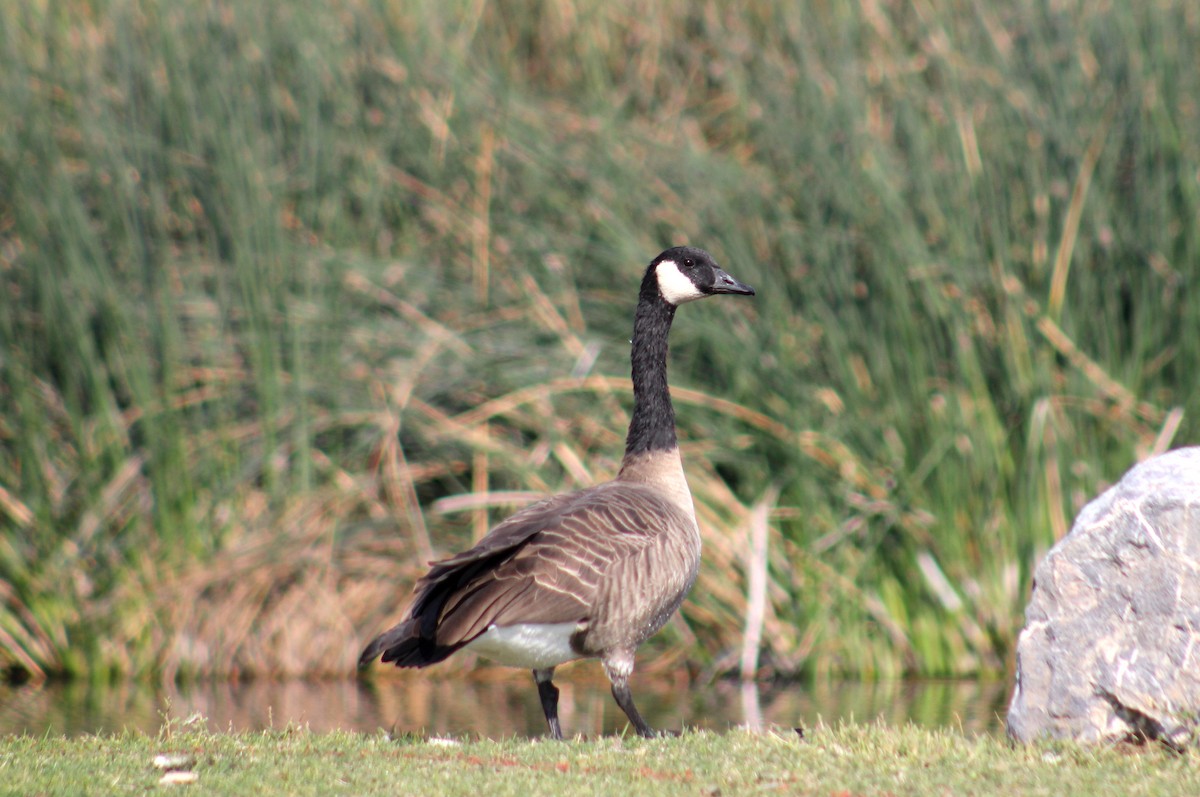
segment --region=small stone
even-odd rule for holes
[[[172,753],[157,755],[153,761],[153,766],[159,769],[168,770],[179,770],[190,769],[195,763],[195,758],[191,755]]]
[[[162,776],[159,781],[159,785],[167,786],[178,785],[186,785],[194,783],[198,781],[198,775],[192,771],[169,771]]]

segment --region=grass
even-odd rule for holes
[[[156,756],[177,756],[206,794],[478,794],[611,794],[616,790],[650,795],[784,793],[855,795],[993,794],[1000,790],[1027,795],[1056,795],[1068,789],[1099,795],[1187,795],[1200,788],[1200,768],[1194,756],[1176,756],[1156,748],[1096,748],[1038,745],[1010,748],[1004,741],[987,736],[970,739],[951,731],[849,725],[810,729],[802,740],[791,729],[759,734],[737,730],[726,734],[691,731],[678,738],[656,740],[614,737],[558,743],[519,740],[485,741],[407,738],[341,733],[315,734],[296,728],[252,734],[212,734],[177,725],[155,735],[133,734],[69,739],[0,737],[0,765],[6,793],[138,794],[154,788],[164,773],[152,764]]]
[[[346,675],[361,641],[394,619],[427,558],[461,547],[530,495],[587,485],[616,471],[629,404],[626,343],[639,267],[665,245],[687,241],[710,248],[734,275],[760,288],[755,301],[686,308],[675,327],[672,366],[683,446],[707,546],[698,589],[647,661],[711,673],[746,665],[762,674],[959,675],[1002,671],[1011,656],[1034,566],[1081,506],[1142,456],[1198,440],[1200,344],[1194,288],[1200,256],[1200,84],[1200,14],[1189,1],[1079,8],[1052,5],[751,3],[515,0],[391,5],[359,0],[249,7],[184,0],[74,0],[22,5],[0,16],[0,477],[0,662],[35,676]],[[747,558],[755,532],[768,555]]]

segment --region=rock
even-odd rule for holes
[[[186,770],[191,768],[196,762],[195,756],[191,755],[174,753],[175,754],[157,754],[153,760],[153,766],[160,769],[167,770]]]
[[[1176,748],[1189,745],[1200,719],[1200,446],[1172,451],[1135,466],[1114,486],[1083,508],[1069,533],[1056,544],[1037,567],[1025,627],[1018,640],[1016,685],[1006,721],[1010,736],[1022,742],[1044,737],[1092,742],[1128,739],[1156,739]]]

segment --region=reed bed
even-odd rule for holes
[[[361,641],[396,618],[426,560],[466,545],[507,512],[539,495],[594,483],[616,472],[630,405],[627,345],[639,268],[664,245],[695,242],[760,291],[754,301],[689,307],[675,325],[671,366],[681,438],[706,545],[699,585],[646,664],[690,667],[694,676],[997,674],[1008,664],[1034,565],[1084,503],[1141,457],[1197,440],[1200,307],[1193,296],[1200,256],[1200,9],[1185,0],[1141,4],[870,2],[856,4],[507,0],[400,4],[359,0],[258,5],[192,1],[74,0],[19,4],[0,20],[0,623],[0,658],[15,675],[158,676],[348,674]]]

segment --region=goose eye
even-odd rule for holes
[[[695,265],[694,261],[689,258],[684,260],[684,266],[689,269],[694,267]]]

